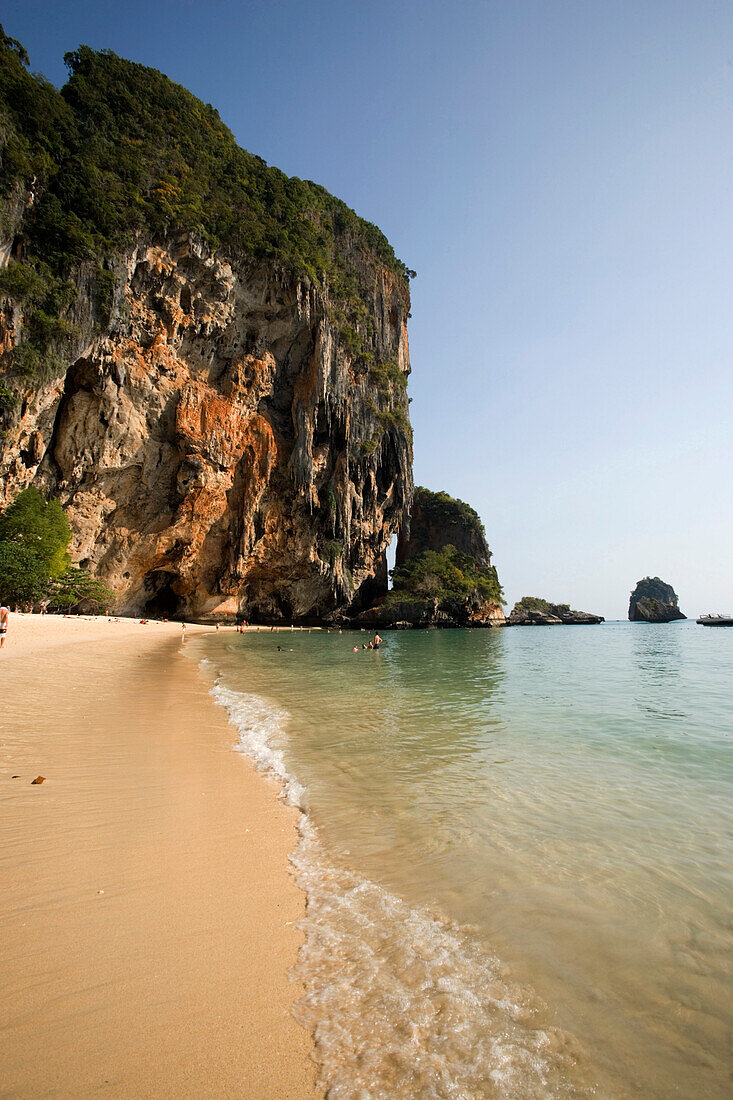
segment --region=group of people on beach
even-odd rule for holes
[[[9,609],[4,603],[0,605],[0,649],[4,648],[8,630],[9,616]],[[362,644],[361,650],[378,650],[382,644],[382,640],[378,633],[375,633],[374,639]],[[236,628],[238,633],[243,633],[248,624],[242,621]],[[186,622],[181,622],[181,637],[185,642],[186,632]],[[149,620],[145,619],[140,620],[141,625],[147,625]],[[352,651],[357,652],[360,647],[354,646]],[[219,625],[217,622],[215,630],[219,631]],[[339,634],[343,633],[340,628]],[[270,630],[274,630],[273,626]]]

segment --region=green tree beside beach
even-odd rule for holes
[[[18,494],[12,503],[0,515],[0,543],[17,547],[35,559],[40,573],[46,576],[55,578],[61,574],[71,561],[68,552],[71,535],[68,520],[59,501],[54,499],[47,501],[36,488],[27,488]]]
[[[71,536],[68,520],[58,500],[46,501],[41,493],[33,488],[26,488],[0,515],[0,590],[3,600],[14,605],[28,606],[40,601],[47,595],[51,583],[61,576],[70,563],[68,548]]]
[[[45,600],[54,609],[67,612],[79,609],[102,610],[113,595],[104,585],[85,570],[72,566],[68,549],[71,538],[69,522],[60,502],[56,499],[46,500],[37,489],[30,487],[18,494],[14,501],[0,514],[0,596],[6,603],[28,607]]]
[[[50,586],[49,610],[65,613],[71,613],[81,608],[87,611],[102,612],[114,598],[114,594],[97,578],[91,575],[87,570],[70,565]]]

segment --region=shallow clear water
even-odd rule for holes
[[[367,635],[306,632],[211,636],[200,642],[219,682],[215,691],[241,729],[244,748],[283,777],[291,798],[306,811],[296,865],[310,899],[300,968],[309,992],[299,1011],[314,1033],[331,1097],[730,1097],[733,1087],[733,632],[686,624],[609,624],[602,626],[390,633],[380,652],[352,651]]]

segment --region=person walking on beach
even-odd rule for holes
[[[9,608],[3,603],[0,607],[0,649],[4,647],[6,638],[9,620]]]

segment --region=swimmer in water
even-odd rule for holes
[[[378,651],[382,643],[382,640],[378,633],[375,633],[373,648]]]

